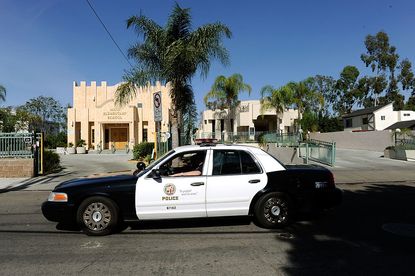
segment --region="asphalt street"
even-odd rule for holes
[[[247,219],[215,219],[168,221],[135,224],[119,234],[103,237],[89,237],[77,231],[58,230],[56,224],[48,221],[41,215],[40,204],[47,199],[49,191],[61,181],[77,177],[90,177],[112,173],[130,173],[136,164],[128,161],[131,156],[123,155],[96,156],[92,155],[62,157],[63,170],[57,174],[26,180],[0,192],[0,259],[1,275],[89,274],[96,275],[120,274],[153,275],[205,275],[209,274],[226,275],[413,275],[415,270],[415,214],[413,204],[415,196],[415,164],[381,158],[381,153],[339,151],[338,167],[332,168],[340,188],[344,189],[344,203],[337,208],[316,216],[302,215],[297,217],[294,223],[285,229],[271,231],[260,228]]]
[[[157,222],[135,225],[121,233],[103,237],[89,237],[77,231],[57,230],[55,223],[49,222],[41,216],[40,205],[47,197],[48,191],[17,191],[0,194],[0,267],[3,275],[87,274],[186,275],[353,275],[412,275],[415,270],[415,216],[413,205],[415,194],[415,182],[402,184],[340,185],[344,192],[344,203],[336,209],[314,217],[306,216],[298,217],[295,223],[285,229],[272,231],[260,228],[247,220],[190,220],[174,222]]]

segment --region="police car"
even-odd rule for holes
[[[138,163],[137,175],[128,175],[86,179],[77,179],[61,183],[50,194],[47,201],[42,204],[42,211],[47,220],[64,223],[76,222],[87,235],[105,235],[119,230],[119,226],[135,221],[148,220],[241,216],[251,216],[259,226],[267,228],[283,227],[291,221],[294,213],[302,210],[311,211],[333,207],[341,202],[342,193],[335,185],[333,175],[329,170],[321,166],[293,165],[283,165],[275,158],[259,148],[239,145],[221,145],[209,144],[177,147],[146,168],[143,162]]]

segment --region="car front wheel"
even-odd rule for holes
[[[285,193],[273,192],[263,195],[258,201],[255,206],[255,217],[258,223],[261,227],[268,228],[280,228],[286,226],[289,222],[292,215],[292,211],[289,197]]]
[[[77,215],[77,219],[78,223],[81,228],[87,235],[96,236],[100,236],[107,235],[111,233],[116,229],[118,222],[118,208],[116,204],[110,199],[103,197],[96,196],[85,199],[81,204],[78,209]]]

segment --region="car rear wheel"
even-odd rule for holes
[[[87,235],[96,236],[100,236],[107,235],[111,233],[117,228],[118,222],[118,208],[116,204],[110,199],[103,197],[96,196],[85,199],[81,204],[78,209],[77,215],[77,219],[78,223],[81,228]]]
[[[292,210],[289,196],[283,193],[276,192],[272,192],[264,195],[258,201],[255,206],[255,217],[258,223],[261,227],[268,228],[280,228],[286,226],[289,222],[291,218],[292,214]]]

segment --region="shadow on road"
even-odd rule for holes
[[[32,178],[29,179],[13,185],[13,186],[0,189],[0,193],[4,193],[8,192],[15,191],[23,190],[33,185],[48,184],[61,177],[66,176],[73,174],[72,172],[62,172],[61,170],[61,172],[48,175],[44,176],[40,176]]]
[[[382,230],[383,225],[389,223],[403,223],[415,225],[415,210],[414,206],[415,188],[407,185],[394,185],[372,185],[363,190],[344,192],[344,203],[336,209],[317,220],[306,223],[296,223],[285,229],[295,237],[287,241],[293,247],[288,252],[289,263],[282,268],[285,274],[292,275],[357,275],[413,275],[415,268],[415,238],[393,234]],[[277,235],[276,240],[282,240]]]

